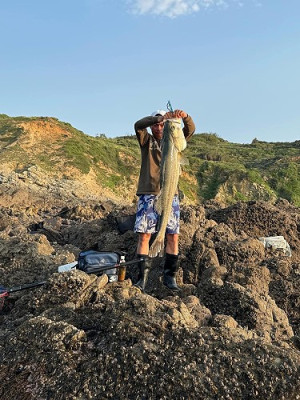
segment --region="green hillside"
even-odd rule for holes
[[[180,188],[188,201],[196,203],[215,198],[227,204],[238,201],[263,199],[272,201],[279,197],[285,198],[295,205],[300,206],[300,140],[292,143],[279,142],[269,143],[255,140],[250,144],[230,143],[213,134],[194,134],[185,152],[189,163],[183,167],[183,173],[180,179]],[[97,183],[118,193],[125,188],[134,192],[140,164],[140,153],[138,144],[134,135],[110,139],[102,135],[98,137],[91,137],[76,129],[69,124],[50,117],[10,117],[0,113],[0,163],[13,163],[15,170],[23,170],[35,164],[47,172],[72,179],[72,167],[83,177],[93,171]]]
[[[115,140],[109,139],[104,136],[96,137],[91,137],[76,129],[68,123],[62,122],[54,118],[42,117],[18,117],[12,118],[0,113],[0,163],[13,162],[16,170],[23,170],[33,165],[37,165],[47,172],[69,178],[67,170],[72,167],[84,176],[93,170],[99,184],[105,187],[118,190],[119,187],[130,183],[132,177],[138,175],[139,161],[138,157],[139,153],[138,144],[131,140],[129,147],[124,139],[121,145]],[[29,135],[33,136],[32,142],[27,145]]]
[[[232,190],[232,194],[227,190],[230,201],[251,200],[259,193],[266,199],[272,199],[273,196],[282,197],[299,206],[300,202],[300,140],[292,143],[278,142],[271,143],[255,140],[250,144],[240,144],[227,142],[214,134],[200,134],[193,137],[187,150],[188,157],[190,161],[190,171],[197,176],[199,188],[199,195],[205,199],[214,198],[223,184],[232,189],[242,187],[241,182],[247,183],[249,187],[257,188],[257,192]]]

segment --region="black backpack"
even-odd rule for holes
[[[89,250],[88,250],[79,253],[78,262],[78,269],[83,271],[89,274],[93,274],[100,275],[104,273],[108,276],[109,282],[118,281],[117,268],[112,268],[117,264],[119,264],[121,256],[119,253],[115,252]]]

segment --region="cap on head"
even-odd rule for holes
[[[158,110],[154,111],[151,115],[151,116],[155,116],[159,115],[164,116],[166,113],[166,111],[162,110]]]

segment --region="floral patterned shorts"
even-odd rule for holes
[[[134,232],[143,233],[153,233],[157,232],[157,227],[159,220],[160,216],[155,209],[155,205],[156,195],[140,195],[137,207],[136,219],[134,228]],[[166,233],[171,234],[179,233],[180,210],[179,207],[179,200],[176,194],[173,199],[171,213],[168,222],[167,226]]]

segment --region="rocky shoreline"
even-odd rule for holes
[[[300,337],[299,316],[300,260],[300,224],[299,209],[281,199],[275,204],[259,202],[238,203],[222,209],[215,201],[197,207],[182,205],[179,282],[183,291],[175,295],[161,284],[162,258],[154,259],[146,295],[131,285],[137,274],[136,266],[128,268],[125,282],[108,283],[106,276],[88,275],[81,271],[57,273],[58,266],[76,260],[80,251],[89,248],[124,252],[128,261],[135,258],[136,236],[131,230],[121,234],[118,228],[118,216],[134,214],[135,206],[122,206],[110,200],[95,201],[69,198],[68,205],[59,195],[53,200],[49,195],[42,207],[16,203],[13,208],[3,201],[0,208],[0,283],[7,287],[43,280],[48,282],[41,287],[12,295],[13,309],[1,312],[0,337],[1,366],[0,371],[0,394],[2,399],[229,399],[299,399]],[[279,251],[265,249],[258,237],[283,235],[291,247],[292,257],[286,257]]]

